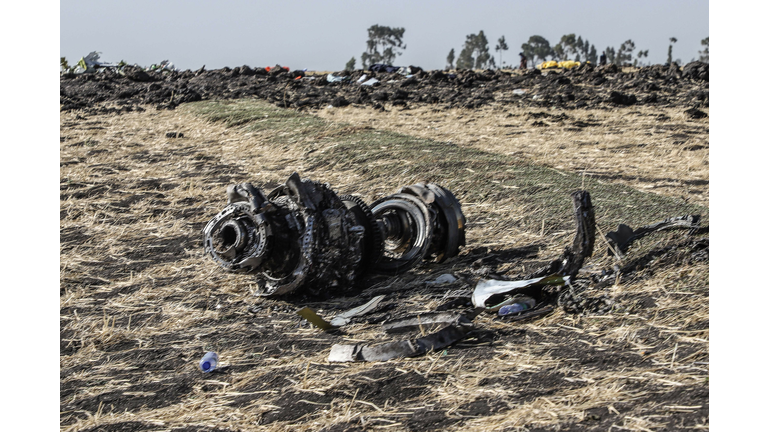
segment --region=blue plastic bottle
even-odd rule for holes
[[[212,371],[217,368],[218,360],[218,355],[214,352],[211,351],[206,353],[201,360],[199,364],[199,367],[202,372],[207,373]]]
[[[532,308],[536,303],[534,299],[530,298],[526,298],[525,300],[507,305],[501,307],[498,312],[498,316],[502,316],[519,313]]]

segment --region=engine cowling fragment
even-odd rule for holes
[[[265,196],[263,192],[249,183],[227,187],[228,205],[210,220],[203,230],[205,252],[226,271],[257,273],[262,295],[281,295],[304,289],[316,293],[325,289],[350,287],[367,273],[394,275],[406,272],[424,260],[440,262],[456,255],[465,242],[465,219],[458,201],[448,189],[432,183],[406,186],[396,193],[378,200],[370,206],[354,195],[337,195],[328,185],[302,179],[294,172],[286,182]]]

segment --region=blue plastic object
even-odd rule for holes
[[[211,351],[206,353],[201,360],[199,364],[199,367],[202,372],[207,373],[212,371],[216,369],[218,362],[218,355],[214,352]]]
[[[498,315],[501,316],[516,314],[527,310],[532,308],[535,304],[535,299],[525,299],[525,300],[502,306],[498,311]]]

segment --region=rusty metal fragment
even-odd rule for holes
[[[205,251],[215,262],[228,271],[257,273],[262,295],[281,295],[304,289],[317,293],[322,290],[350,287],[365,273],[396,275],[409,270],[424,260],[443,261],[458,254],[459,248],[465,244],[465,219],[458,201],[449,190],[438,185],[419,183],[402,188],[395,194],[378,200],[369,206],[358,197],[351,195],[337,195],[328,185],[302,179],[294,172],[286,182],[267,195],[248,182],[227,188],[228,204],[203,229]]]

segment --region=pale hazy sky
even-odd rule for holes
[[[673,48],[673,57],[686,63],[697,57],[701,40],[709,36],[709,2],[689,0],[610,1],[606,0],[571,1],[564,0],[512,1],[405,1],[401,0],[371,1],[326,0],[240,1],[167,0],[163,1],[61,0],[60,5],[60,54],[72,62],[92,51],[102,52],[101,61],[124,61],[145,66],[168,59],[181,69],[196,69],[204,65],[209,69],[247,65],[252,67],[279,64],[295,69],[340,70],[353,55],[361,68],[360,56],[366,48],[367,28],[374,24],[405,28],[404,40],[408,48],[394,63],[398,65],[416,65],[426,69],[444,68],[451,47],[458,55],[467,34],[484,31],[498,63],[498,54],[493,50],[500,36],[504,35],[510,50],[503,53],[503,61],[515,64],[520,47],[532,35],[545,36],[553,47],[564,34],[575,33],[596,46],[598,53],[608,46],[618,47],[624,40],[633,39],[637,50],[648,50],[651,64],[666,62],[670,36],[678,39]]]

